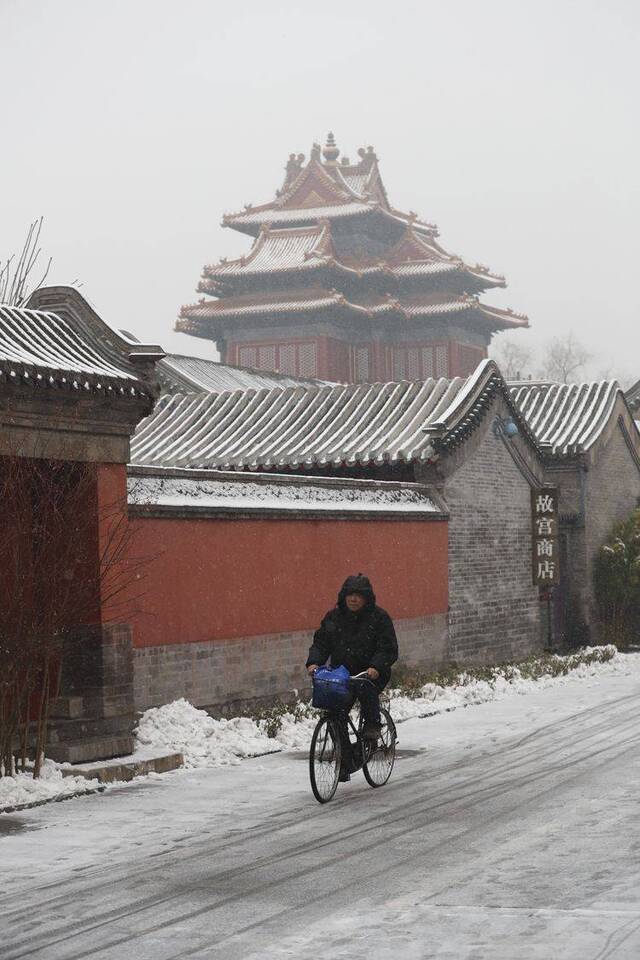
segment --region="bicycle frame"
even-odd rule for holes
[[[371,746],[362,736],[363,719],[361,713],[357,727],[351,716],[352,705],[349,709],[328,710],[324,711],[325,715],[331,717],[337,724],[343,748],[349,755],[350,764],[352,768],[350,772],[357,772],[362,766],[366,758],[365,753]],[[350,686],[353,681],[368,683],[372,686],[376,686],[366,672],[350,677]],[[350,733],[353,735],[355,742],[351,742]],[[357,696],[354,689],[354,703]]]
[[[361,711],[357,724],[352,718],[351,711],[357,695],[357,682],[374,683],[365,673],[351,677],[349,682],[353,697],[351,704],[331,709],[324,709],[314,731],[309,756],[311,785],[315,797],[321,804],[333,799],[339,780],[349,779],[348,775],[362,769],[367,783],[372,787],[383,786],[388,780],[394,765],[396,736],[394,723],[386,707],[380,709],[384,717],[384,729],[391,733],[391,741],[380,740],[382,747],[378,747],[378,741],[363,738],[365,722]],[[339,747],[340,767],[340,777],[335,772],[333,781],[323,784],[324,776],[321,772],[323,748],[317,752],[318,735],[326,724],[325,742],[329,739]],[[338,764],[335,753],[330,753],[328,758],[330,763]],[[376,760],[379,748],[383,751],[381,760]]]

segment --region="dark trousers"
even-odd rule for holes
[[[361,711],[365,723],[380,723],[380,712],[379,697],[381,690],[375,683],[364,681],[352,681],[353,702],[359,700]],[[343,752],[342,761],[342,769],[349,773],[360,767],[362,758],[353,763],[350,740],[346,722],[340,732]]]
[[[378,687],[375,683],[367,681],[352,681],[354,693],[354,698],[359,701],[364,722],[380,724],[380,710],[379,699],[380,691]]]
[[[351,685],[352,697],[351,704],[358,700],[360,704],[360,708],[365,723],[380,723],[380,690],[376,685],[369,680],[352,680]]]

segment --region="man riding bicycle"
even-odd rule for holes
[[[393,623],[388,613],[376,605],[376,599],[369,578],[359,574],[347,578],[339,592],[336,606],[326,614],[314,636],[306,665],[310,675],[330,659],[332,667],[345,666],[352,675],[363,673],[373,682],[359,684],[355,697],[359,700],[365,723],[363,733],[365,739],[375,742],[381,733],[379,695],[389,681],[391,665],[398,659],[398,644]]]

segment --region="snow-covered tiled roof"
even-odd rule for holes
[[[272,206],[253,210],[249,209],[242,213],[227,215],[223,218],[223,225],[236,227],[249,226],[260,226],[264,224],[285,224],[306,223],[325,218],[337,219],[356,216],[373,212],[380,209],[378,202],[366,203],[353,202],[313,207],[306,207],[294,209],[278,209]]]
[[[406,235],[382,258],[338,258],[333,248],[330,222],[324,218],[320,223],[307,227],[293,227],[274,229],[263,226],[248,255],[232,260],[223,259],[219,263],[205,267],[199,288],[200,292],[217,294],[220,281],[235,278],[243,278],[332,267],[339,272],[361,276],[373,274],[395,276],[399,279],[453,273],[463,273],[478,283],[480,287],[505,286],[504,278],[494,274],[479,265],[472,267],[466,264],[458,257],[449,255],[432,239],[428,242],[411,227],[407,227]]]
[[[103,323],[79,294],[69,288],[43,288],[31,296],[30,303],[42,301],[51,293],[63,302],[67,295],[71,300],[59,311],[0,305],[0,374],[5,383],[16,385],[55,387],[78,391],[100,391],[117,396],[149,396],[151,391],[135,364],[135,358],[156,360],[163,355],[159,348],[146,348],[141,344],[130,343]],[[82,315],[84,307],[91,318],[88,322]],[[82,305],[80,310],[76,309],[76,301]]]
[[[369,184],[371,177],[371,171],[362,172],[360,171],[356,172],[346,171],[338,168],[338,173],[352,191],[360,196],[364,196]]]
[[[461,379],[303,387],[266,390],[237,391],[215,395],[189,394],[161,398],[151,416],[141,423],[132,441],[131,463],[172,467],[215,469],[297,469],[424,461],[434,454],[433,442],[457,442],[473,429],[501,378],[493,361],[484,361],[469,380]]]
[[[578,384],[532,383],[511,385],[511,395],[542,451],[554,456],[575,454],[588,451],[609,423],[617,399],[623,393],[617,381],[603,381]]]
[[[269,474],[226,473],[218,471],[165,470],[132,467],[128,480],[130,509],[148,515],[161,515],[171,513],[203,515],[216,514],[258,513],[266,516],[276,513],[355,517],[359,515],[392,516],[407,514],[413,517],[442,517],[445,510],[436,495],[422,484],[363,480],[294,477]]]
[[[182,307],[181,316],[195,319],[204,318],[279,314],[291,312],[322,310],[340,303],[344,298],[334,292],[317,289],[280,292],[276,294],[246,295],[205,302]]]
[[[317,225],[311,227],[283,230],[262,230],[251,251],[246,257],[230,261],[223,261],[204,269],[205,276],[219,277],[238,275],[245,276],[255,274],[292,271],[316,266],[321,247],[326,241],[328,230],[326,226]]]
[[[430,297],[420,296],[411,297],[387,295],[370,296],[357,302],[348,299],[338,291],[319,288],[307,288],[275,293],[256,293],[211,300],[183,307],[176,329],[194,332],[186,328],[184,321],[195,321],[314,312],[333,310],[337,307],[356,315],[372,317],[396,313],[402,320],[418,317],[434,317],[466,313],[487,320],[497,329],[528,326],[527,316],[510,311],[492,307],[482,303],[475,296],[467,294],[451,295],[441,292]]]
[[[202,358],[173,354],[169,354],[157,364],[157,372],[163,391],[172,393],[189,391],[220,392],[241,389],[260,389],[264,388],[294,386],[305,383],[316,383],[320,381],[294,377],[279,373],[234,366]]]

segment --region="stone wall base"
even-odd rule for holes
[[[78,763],[130,754],[134,746],[132,731],[135,719],[133,693],[133,654],[131,630],[128,624],[110,624],[78,628],[67,637],[61,682],[61,697],[52,705],[47,756],[60,762]]]
[[[275,698],[292,699],[297,691],[302,694],[309,689],[309,680],[304,666],[314,631],[293,632],[202,643],[174,644],[134,649],[134,696],[136,710],[140,711],[184,697],[197,706],[209,709],[213,714],[230,715],[251,704],[267,702]],[[394,621],[399,641],[401,663],[437,668],[447,661],[447,614],[437,614],[429,617]]]

